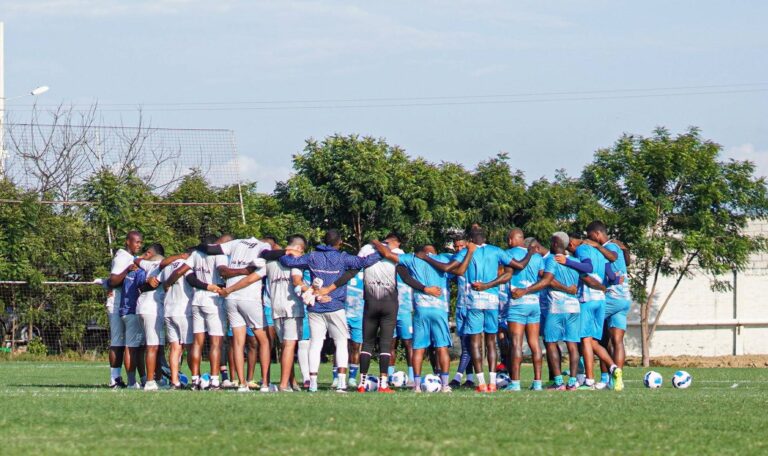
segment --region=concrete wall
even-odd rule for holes
[[[698,272],[693,278],[683,280],[660,319],[660,325],[653,338],[650,351],[652,356],[676,355],[711,356],[752,354],[768,354],[768,255],[762,254],[752,256],[749,267],[736,275],[736,286],[733,292],[717,293],[710,290],[711,278]],[[639,319],[639,304],[632,306],[626,342],[629,356],[641,355]],[[651,321],[655,320],[655,312],[663,302],[674,283],[674,278],[662,278],[654,307],[651,313]],[[748,232],[768,236],[768,220],[751,223]],[[720,280],[733,280],[733,275],[728,275]],[[743,324],[737,326],[729,325],[737,322]]]

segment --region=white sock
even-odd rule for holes
[[[484,373],[478,373],[477,375],[476,373],[477,383],[480,385],[485,384]]]
[[[612,364],[609,369],[609,374],[610,372],[611,376],[618,367],[616,364]]]
[[[587,386],[591,386],[594,385],[595,382],[594,379],[588,378],[585,379],[585,383]]]
[[[119,368],[112,368],[110,369],[111,373],[111,379],[114,380],[120,377],[121,375],[121,368],[117,367]]]
[[[217,375],[212,375],[211,378],[211,385],[214,386],[219,386],[219,376]]]
[[[467,381],[472,382],[474,382],[475,378],[474,374],[467,374]]]
[[[496,383],[496,372],[492,372],[489,372],[489,384],[491,384],[495,385]]]
[[[316,389],[318,384],[317,381],[317,374],[310,374],[309,378],[310,380],[310,388],[315,389]]]
[[[346,378],[347,373],[338,373],[338,388],[340,389],[344,389],[347,387]]]
[[[360,376],[360,381],[359,385],[365,385],[367,380],[367,374],[363,373],[361,373]]]
[[[463,374],[457,372],[453,380],[457,382],[461,382],[462,378],[463,378]]]
[[[388,384],[388,380],[387,375],[381,375],[379,382],[379,387],[382,388],[387,388]]]

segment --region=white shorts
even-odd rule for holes
[[[131,348],[136,348],[144,345],[144,333],[140,317],[134,314],[122,316],[122,321],[125,328],[125,346]]]
[[[283,318],[274,318],[276,332],[280,341],[286,341],[284,340],[295,341],[303,339],[303,321],[304,317],[283,317]]]
[[[110,347],[125,347],[125,326],[118,310],[117,309],[112,311],[107,310],[110,332]]]
[[[265,329],[265,321],[264,308],[261,302],[253,300],[246,300],[234,298],[226,298],[226,304],[227,314],[229,321],[229,325],[233,328],[237,328],[245,326],[255,329]]]
[[[152,346],[165,346],[165,339],[164,320],[162,316],[141,314],[140,317],[145,336],[145,345]]]
[[[193,343],[192,322],[192,317],[186,315],[184,316],[168,316],[164,318],[166,329],[166,338],[169,343],[180,343],[186,345]]]
[[[226,314],[223,305],[217,305],[216,307],[208,306],[203,307],[197,306],[192,307],[193,313],[192,317],[194,334],[203,333],[208,333],[209,336],[224,336],[226,331]]]
[[[308,312],[309,318],[310,333],[313,339],[325,338],[326,333],[335,340],[344,339],[349,339],[349,333],[346,315],[344,308],[337,311],[324,313]]]

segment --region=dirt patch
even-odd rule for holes
[[[670,356],[654,357],[651,360],[651,366],[666,367],[680,367],[711,368],[722,367],[745,368],[768,368],[768,355],[744,355],[740,356],[724,356],[712,357],[680,356],[674,357]],[[642,366],[641,358],[637,357],[633,357],[626,360],[626,364],[632,366]]]

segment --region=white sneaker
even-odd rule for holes
[[[602,390],[607,389],[608,385],[606,383],[600,382],[598,382],[594,384],[596,390]]]
[[[270,388],[269,385],[265,384],[264,384],[260,387],[259,391],[262,393],[268,393],[270,392]]]
[[[137,382],[133,384],[128,386],[127,389],[140,390],[142,390],[142,386]]]
[[[452,388],[450,386],[446,385],[442,387],[441,392],[444,393],[450,393],[452,392]]]
[[[144,389],[144,391],[156,391],[159,389],[156,381],[149,381],[145,384]]]
[[[357,386],[357,382],[356,378],[350,378],[348,381],[348,386],[354,388],[358,387]]]
[[[239,393],[247,393],[251,390],[246,386],[239,386],[236,391]]]
[[[221,381],[221,388],[228,389],[235,388],[236,386],[233,382],[228,379]]]

